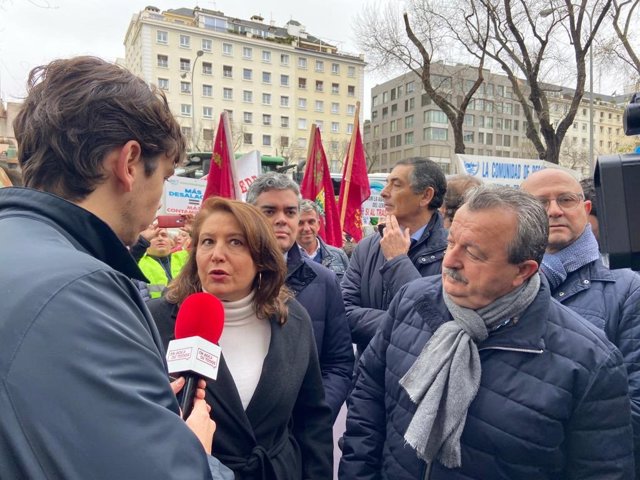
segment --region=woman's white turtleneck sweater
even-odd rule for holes
[[[246,409],[254,393],[260,378],[264,361],[268,351],[271,337],[271,325],[269,320],[257,319],[253,300],[256,292],[251,292],[248,296],[240,300],[231,302],[222,302],[225,313],[224,328],[219,342],[226,362],[238,391],[243,407]]]

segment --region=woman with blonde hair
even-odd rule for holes
[[[223,352],[217,381],[207,381],[206,398],[217,426],[212,452],[221,462],[233,470],[237,479],[276,480],[327,479],[332,477],[332,446],[331,411],[326,404],[311,323],[308,314],[284,286],[286,266],[272,229],[263,214],[253,206],[242,202],[213,197],[205,201],[193,224],[190,256],[180,275],[169,285],[165,297],[148,302],[166,348],[173,335],[178,307],[189,294],[205,291],[222,300],[225,312],[225,323],[220,343]]]

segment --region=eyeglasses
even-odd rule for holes
[[[584,195],[576,193],[565,193],[558,195],[555,199],[551,199],[542,197],[536,197],[542,204],[546,211],[548,210],[552,200],[555,200],[556,204],[563,210],[569,210],[577,208],[581,203],[584,199]]]

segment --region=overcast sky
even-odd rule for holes
[[[361,9],[373,0],[324,0],[320,2],[311,2],[298,0],[224,0],[193,2],[172,0],[0,0],[0,97],[5,101],[20,98],[25,95],[25,82],[30,69],[54,59],[84,54],[95,55],[111,61],[124,56],[123,40],[132,15],[148,5],[153,5],[161,9],[192,8],[197,5],[203,8],[220,10],[227,15],[246,19],[255,14],[260,14],[268,21],[273,19],[280,27],[293,18],[306,26],[309,33],[337,46],[339,50],[349,53],[359,53],[352,30],[352,22]],[[385,80],[367,73],[365,79],[364,106],[365,118],[369,118],[368,109],[371,86]]]

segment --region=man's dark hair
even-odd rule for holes
[[[585,200],[591,201],[591,209],[590,214],[597,218],[597,211],[596,192],[593,178],[586,178],[579,181],[582,188]]]
[[[434,189],[434,195],[428,207],[433,210],[437,209],[442,205],[447,186],[446,182],[446,178],[440,167],[434,161],[421,157],[411,157],[397,162],[396,165],[410,165],[414,167],[409,177],[410,185],[414,193],[418,194],[423,192],[430,187]]]
[[[28,78],[28,95],[13,125],[18,145],[18,160],[21,166],[25,186],[50,192],[72,201],[82,200],[106,179],[102,161],[113,150],[132,140],[139,142],[146,175],[150,176],[157,168],[159,155],[166,155],[178,163],[184,154],[186,142],[162,92],[151,86],[125,69],[95,57],[84,57],[56,60],[47,65],[34,68]]]

